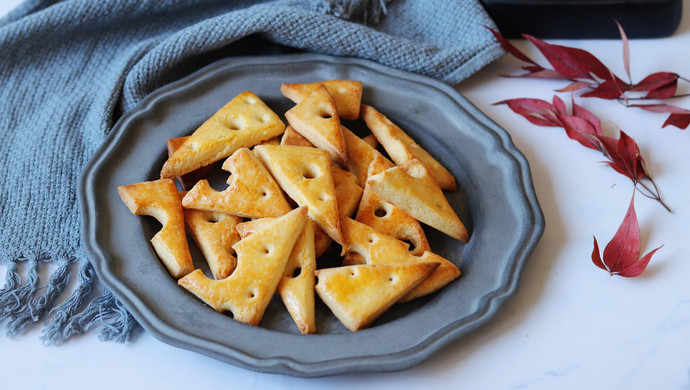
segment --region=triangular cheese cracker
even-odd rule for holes
[[[380,154],[375,148],[344,127],[342,127],[348,153],[348,169],[355,174],[359,181],[359,186],[364,187],[366,183],[368,169],[375,156]],[[384,158],[392,167],[394,165]]]
[[[185,221],[189,232],[205,258],[213,275],[216,280],[224,279],[234,271],[237,262],[232,246],[238,242],[240,238],[235,228],[238,223],[243,222],[241,218],[227,214],[199,210],[185,209],[184,211]]]
[[[420,256],[427,251],[431,251],[427,238],[419,222],[415,219],[392,204],[387,202],[373,192],[369,186],[366,186],[357,211],[356,220],[394,237],[399,240],[406,242],[410,245],[410,253],[416,256]],[[379,154],[371,164],[368,174],[369,176],[376,175],[391,167],[384,160],[383,156]]]
[[[162,179],[151,181],[118,187],[118,192],[122,200],[134,215],[147,215],[156,218],[164,227],[150,240],[161,261],[171,275],[175,278],[179,278],[193,271],[193,264],[186,237],[183,211],[178,192],[172,179]]]
[[[318,225],[314,225],[314,235],[315,257],[317,258],[324,254],[330,247],[333,241]],[[248,235],[259,229],[272,219],[270,218],[263,218],[241,223],[236,226],[236,229],[242,238]]]
[[[316,269],[314,235],[314,226],[311,220],[307,220],[302,232],[294,246],[278,287],[278,291],[288,311],[302,334],[311,334],[316,332],[315,320],[314,279],[314,273]],[[237,229],[242,239],[271,222],[272,218],[265,218],[238,224]]]
[[[401,166],[391,168],[368,178],[367,185],[375,193],[416,219],[460,241],[467,242],[468,238],[467,230],[450,205],[437,183],[419,160],[414,159]]]
[[[299,133],[292,128],[292,127],[288,125],[280,141],[280,145],[289,146],[297,146],[314,147],[314,145],[307,139]]]
[[[363,192],[363,189],[356,183],[358,182],[356,176],[350,172],[341,168],[335,164],[331,164],[331,172],[333,179],[338,206],[339,215],[352,216],[357,209]]]
[[[456,190],[456,184],[455,179],[452,174],[419,145],[401,129],[382,114],[372,107],[366,105],[362,105],[362,116],[369,128],[384,148],[394,162],[398,165],[402,165],[413,159],[418,159],[424,165],[441,188],[445,190]]]
[[[319,86],[301,102],[286,112],[285,115],[291,126],[299,133],[311,142],[314,146],[326,150],[334,161],[342,166],[346,166],[347,160],[347,153],[345,141],[341,130],[339,118],[333,100],[325,87]]]
[[[323,150],[315,148],[294,146],[275,146],[264,145],[255,147],[254,151],[286,193],[301,206],[308,206],[310,217],[332,238],[337,242],[343,244],[336,194],[330,167],[331,163],[328,153]]]
[[[226,213],[242,217],[277,217],[283,215],[291,210],[280,188],[263,165],[250,150],[242,147],[223,163],[223,169],[231,172],[228,182],[228,188],[220,192],[213,189],[206,180],[199,181],[183,198],[183,207],[188,208]]]
[[[377,140],[375,136],[373,134],[369,134],[369,135],[362,138],[362,140],[366,142],[368,144],[373,148],[376,149],[378,146],[379,145]]]
[[[285,126],[278,116],[252,92],[247,91],[238,95],[223,107],[197,129],[190,137],[165,163],[161,172],[161,178],[170,178],[177,177],[227,157],[240,148],[253,146],[283,133]]]
[[[189,190],[200,180],[207,176],[210,171],[214,168],[214,164],[210,164],[199,168],[193,171],[176,178],[183,190]],[[169,139],[166,142],[166,146],[168,153],[168,157],[172,156],[172,154],[184,144],[189,137],[179,137],[175,138]]]
[[[233,248],[236,252],[238,262],[235,271],[224,280],[213,280],[206,277],[199,269],[178,280],[178,284],[188,290],[219,312],[231,311],[235,320],[255,326],[259,324],[267,307],[275,292],[295,243],[302,231],[307,218],[305,208],[299,208],[281,217],[277,218],[260,230],[235,244]]]
[[[362,83],[358,81],[346,80],[329,80],[310,83],[303,83],[281,84],[281,93],[295,103],[299,103],[317,88],[321,85],[325,86],[330,94],[334,99],[339,117],[350,120],[355,120],[359,118],[360,107],[363,89]]]
[[[281,137],[275,137],[265,141],[262,142],[258,145],[279,145],[280,143]]]
[[[331,310],[338,319],[351,331],[355,331],[365,328],[369,325],[402,297],[430,275],[437,267],[439,263],[426,262],[421,263],[362,265],[322,269],[315,272],[319,282],[315,288],[322,300]]]
[[[409,253],[408,244],[398,240],[373,228],[348,218],[343,218],[342,223],[344,237],[347,243],[343,248],[343,252],[354,252],[362,256],[367,264],[413,263],[424,262],[435,262],[441,264],[434,273],[408,294],[403,300],[406,301],[429,294],[439,289],[460,276],[460,271],[453,263],[431,252],[426,252],[421,256],[414,256]]]

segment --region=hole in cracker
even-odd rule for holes
[[[420,178],[424,177],[425,172],[423,167],[419,165],[414,165],[410,167],[409,167],[407,171],[408,175],[414,178]]]
[[[388,213],[386,209],[380,206],[374,210],[374,215],[377,217],[382,218],[388,215]]]
[[[392,283],[395,283],[393,282],[397,281],[397,275],[393,274],[388,277],[388,281]]]
[[[413,251],[416,249],[416,245],[415,244],[412,240],[408,239],[401,240],[409,245],[408,251],[412,252]]]
[[[269,246],[265,245],[263,247],[262,245],[261,252],[265,255],[267,255],[271,253],[271,248]]]
[[[376,240],[376,236],[372,235],[368,236],[367,239],[368,243],[373,244]]]
[[[318,116],[323,119],[329,119],[333,117],[333,114],[328,108],[324,107],[323,107],[319,109]]]
[[[297,267],[293,270],[292,274],[292,278],[296,278],[296,277],[300,276],[302,270],[301,267]]]
[[[302,174],[305,179],[313,179],[319,176],[320,174],[318,168],[312,165],[308,165],[304,167],[303,166]]]
[[[265,189],[261,189],[260,195],[262,196],[260,197],[267,197],[269,194],[267,190]]]
[[[320,193],[318,196],[317,200],[324,202],[328,200],[329,199],[328,194],[324,193]]]
[[[240,130],[243,128],[243,122],[238,118],[227,118],[224,122],[223,124],[227,129],[235,131]]]

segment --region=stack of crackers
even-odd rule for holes
[[[469,234],[442,192],[456,190],[455,177],[399,127],[373,107],[362,104],[362,82],[347,80],[331,80],[311,83],[282,84],[281,93],[296,104],[284,114],[289,126],[254,93],[247,91],[236,96],[189,136],[168,140],[169,157],[161,169],[161,179],[118,187],[119,195],[133,214],[154,216],[164,227],[150,240],[163,265],[181,286],[219,312],[230,312],[236,321],[258,326],[269,303],[277,291],[302,334],[315,333],[315,293],[351,332],[367,327],[392,305],[430,294],[459,277],[460,272],[454,264],[431,251],[421,222],[465,243]],[[222,169],[229,173],[226,190],[214,190],[205,178],[214,163],[222,161]],[[212,278],[193,266],[186,235],[191,236],[208,263]],[[342,265],[320,269],[317,259],[329,249],[341,247]],[[362,139],[342,125],[341,120],[363,120],[372,134]]]

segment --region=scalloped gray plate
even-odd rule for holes
[[[528,164],[506,133],[452,88],[436,80],[362,60],[307,54],[284,56],[231,58],[214,64],[153,93],[137,107],[123,116],[85,170],[80,183],[83,240],[96,272],[146,330],[164,342],[214,357],[241,367],[259,371],[304,376],[320,376],[340,373],[399,370],[415,365],[449,343],[484,324],[516,290],[521,271],[544,229],[544,220],[534,192]],[[375,106],[404,129],[455,175],[460,190],[447,193],[450,202],[468,227],[472,237],[466,245],[427,228],[431,249],[460,267],[462,276],[435,294],[404,304],[395,305],[367,329],[353,333],[346,330],[320,301],[317,305],[317,335],[300,335],[278,298],[270,303],[260,327],[248,326],[218,313],[178,286],[159,262],[148,241],[160,226],[150,218],[132,216],[117,194],[116,186],[157,179],[166,156],[165,140],[188,134],[236,94],[251,89],[280,115],[293,105],[279,93],[280,82],[306,82],[329,79],[355,79],[364,82],[363,102]],[[360,122],[345,123],[359,133],[365,129]],[[202,263],[196,251],[195,262]]]

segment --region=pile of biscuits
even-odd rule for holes
[[[235,320],[258,326],[276,290],[302,334],[315,333],[315,293],[351,332],[365,328],[395,303],[408,301],[435,292],[461,275],[456,265],[432,252],[420,222],[466,243],[469,234],[442,192],[456,189],[455,177],[392,121],[372,107],[361,103],[363,83],[349,80],[330,80],[311,83],[282,84],[281,93],[296,104],[285,113],[289,127],[254,93],[247,91],[236,96],[189,136],[167,141],[169,157],[161,169],[161,179],[118,187],[119,195],[133,214],[154,216],[163,228],[150,240],[159,258],[178,284],[219,312],[230,312]],[[226,190],[215,191],[205,178],[214,163],[222,161],[222,170],[229,172]],[[186,235],[191,236],[207,262],[213,278],[193,266]],[[341,247],[342,265],[321,269],[316,260],[329,249]],[[341,118],[352,121],[363,119],[372,134],[362,139],[341,124]]]

